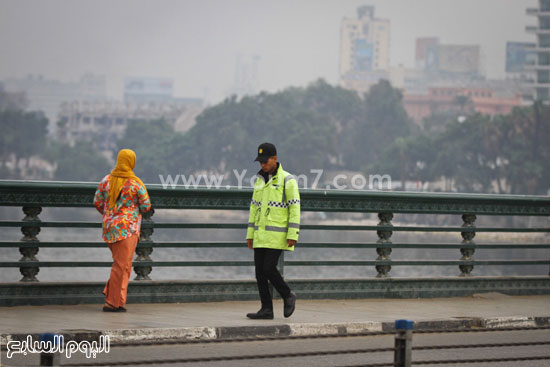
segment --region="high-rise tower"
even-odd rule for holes
[[[375,84],[381,79],[389,79],[390,63],[389,57],[390,45],[390,21],[386,19],[379,19],[374,17],[374,6],[362,6],[357,9],[357,19],[344,18],[341,23],[340,36],[340,79],[342,86],[362,92],[368,91],[371,85]]]
[[[536,16],[538,20],[538,26],[527,26],[525,30],[536,34],[536,46],[535,50],[537,55],[536,62],[532,67],[536,74],[534,86],[535,95],[535,99],[550,102],[550,0],[539,0],[539,8],[527,8],[527,14]]]

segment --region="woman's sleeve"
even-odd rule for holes
[[[102,180],[99,184],[94,197],[94,205],[96,209],[97,209],[99,213],[104,214],[104,208],[106,200],[105,181],[106,180]]]
[[[145,213],[151,209],[151,204],[149,196],[147,190],[145,186],[138,183],[139,189],[137,193],[139,209],[141,213]]]

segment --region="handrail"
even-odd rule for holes
[[[494,215],[550,216],[550,197],[541,196],[434,193],[325,190],[300,189],[302,211],[359,212],[423,213],[436,214],[459,214],[470,213]],[[0,179],[0,206],[82,207],[91,207],[97,183],[69,182],[11,181]],[[252,188],[228,188],[210,189],[203,187],[194,188],[179,185],[174,188],[164,188],[159,184],[146,185],[155,209],[207,209],[248,210],[252,192]]]
[[[332,242],[328,243],[319,242],[313,243],[307,243],[300,242],[299,248],[400,248],[419,249],[423,248],[428,249],[454,249],[461,248],[484,249],[550,249],[550,244],[524,243],[519,244],[509,243],[477,243],[467,244],[445,243],[390,243],[386,244],[382,243],[353,242],[341,243]],[[137,247],[168,248],[243,248],[243,241],[192,241],[188,242],[166,241],[161,242],[138,243]],[[43,248],[105,248],[105,242],[82,242],[78,241],[64,242],[41,242],[38,244]],[[1,241],[0,248],[36,247],[36,242],[8,241]]]
[[[550,228],[542,227],[517,228],[499,227],[475,227],[476,215],[550,216],[550,197],[538,196],[467,194],[320,190],[300,190],[302,211],[347,212],[378,213],[379,225],[343,225],[301,224],[301,231],[375,231],[379,240],[372,242],[338,243],[334,242],[300,243],[301,248],[332,249],[336,248],[375,249],[378,256],[372,259],[316,260],[299,260],[285,261],[282,255],[280,264],[282,273],[285,266],[374,266],[380,279],[388,277],[393,266],[458,266],[462,277],[472,276],[473,267],[495,265],[550,265],[550,259],[502,259],[480,260],[472,258],[476,250],[549,249],[550,243],[477,243],[473,240],[477,233],[550,233]],[[0,228],[20,227],[25,236],[19,241],[0,241],[0,248],[18,248],[23,256],[19,261],[0,261],[0,268],[19,267],[23,277],[22,281],[37,281],[37,276],[40,267],[101,267],[110,266],[111,262],[85,261],[39,261],[36,256],[39,248],[85,248],[104,247],[104,242],[40,242],[37,236],[41,228],[101,228],[101,222],[69,221],[41,221],[39,215],[43,207],[84,207],[91,208],[97,183],[73,182],[0,181],[0,206],[21,206],[26,216],[21,220],[0,220]],[[140,242],[136,251],[137,257],[133,264],[138,280],[148,280],[153,267],[172,266],[252,266],[252,261],[154,261],[151,256],[154,248],[245,248],[244,241],[216,241],[154,242],[151,237],[154,229],[190,229],[245,230],[247,223],[201,223],[153,222],[154,210],[144,215]],[[176,209],[248,210],[252,192],[250,188],[223,188],[217,189],[184,187],[164,188],[160,185],[147,185],[154,209]],[[460,214],[464,223],[460,226],[393,226],[392,221],[394,213],[447,214]],[[391,260],[392,249],[433,249],[460,250],[461,258],[456,260]],[[392,242],[391,237],[394,232],[431,232],[460,233],[456,243]]]
[[[497,232],[518,233],[527,232],[531,233],[544,232],[548,232],[549,228],[513,228],[491,227],[483,227],[469,228],[445,226],[440,227],[426,226],[386,226],[346,225],[301,225],[300,228],[304,230],[325,230],[332,231],[336,230],[357,231],[390,230],[396,232]],[[0,227],[18,227],[65,228],[101,228],[101,222],[75,222],[59,221],[53,222],[31,221],[0,221]],[[186,229],[240,229],[247,228],[247,224],[235,223],[156,223],[144,223],[142,228]]]

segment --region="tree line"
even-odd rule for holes
[[[311,169],[330,171],[358,171],[367,174],[388,174],[395,180],[429,182],[444,180],[448,188],[463,192],[530,194],[547,194],[550,184],[550,107],[538,102],[531,106],[515,108],[511,114],[489,117],[464,108],[469,104],[466,98],[456,101],[457,109],[431,114],[421,128],[411,120],[403,107],[402,94],[387,81],[381,81],[363,95],[319,80],[303,88],[290,88],[274,93],[262,93],[241,98],[231,97],[203,111],[192,128],[184,134],[176,132],[166,121],[131,121],[117,147],[135,149],[138,159],[135,173],[149,183],[160,183],[159,175],[191,174],[201,172],[222,174],[246,168],[252,173],[259,168],[253,161],[257,145],[268,140],[277,146],[280,159],[286,169],[296,174],[309,174]],[[33,155],[38,155],[56,164],[54,179],[97,181],[113,167],[95,148],[94,142],[80,142],[73,147],[56,143],[47,138],[43,114],[4,107],[0,100],[0,122],[2,129],[2,159],[1,178],[8,178],[4,162],[13,157],[23,161]]]

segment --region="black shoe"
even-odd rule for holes
[[[105,306],[103,306],[103,312],[124,312],[126,311],[122,311],[118,308],[113,308]]]
[[[118,309],[118,312],[127,312],[127,309],[124,307],[120,306]]]
[[[296,294],[292,291],[290,295],[288,298],[284,299],[284,317],[286,318],[290,317],[293,313],[295,309],[296,299]]]
[[[273,311],[268,309],[261,309],[256,313],[248,313],[246,316],[251,319],[273,319],[274,317]]]

